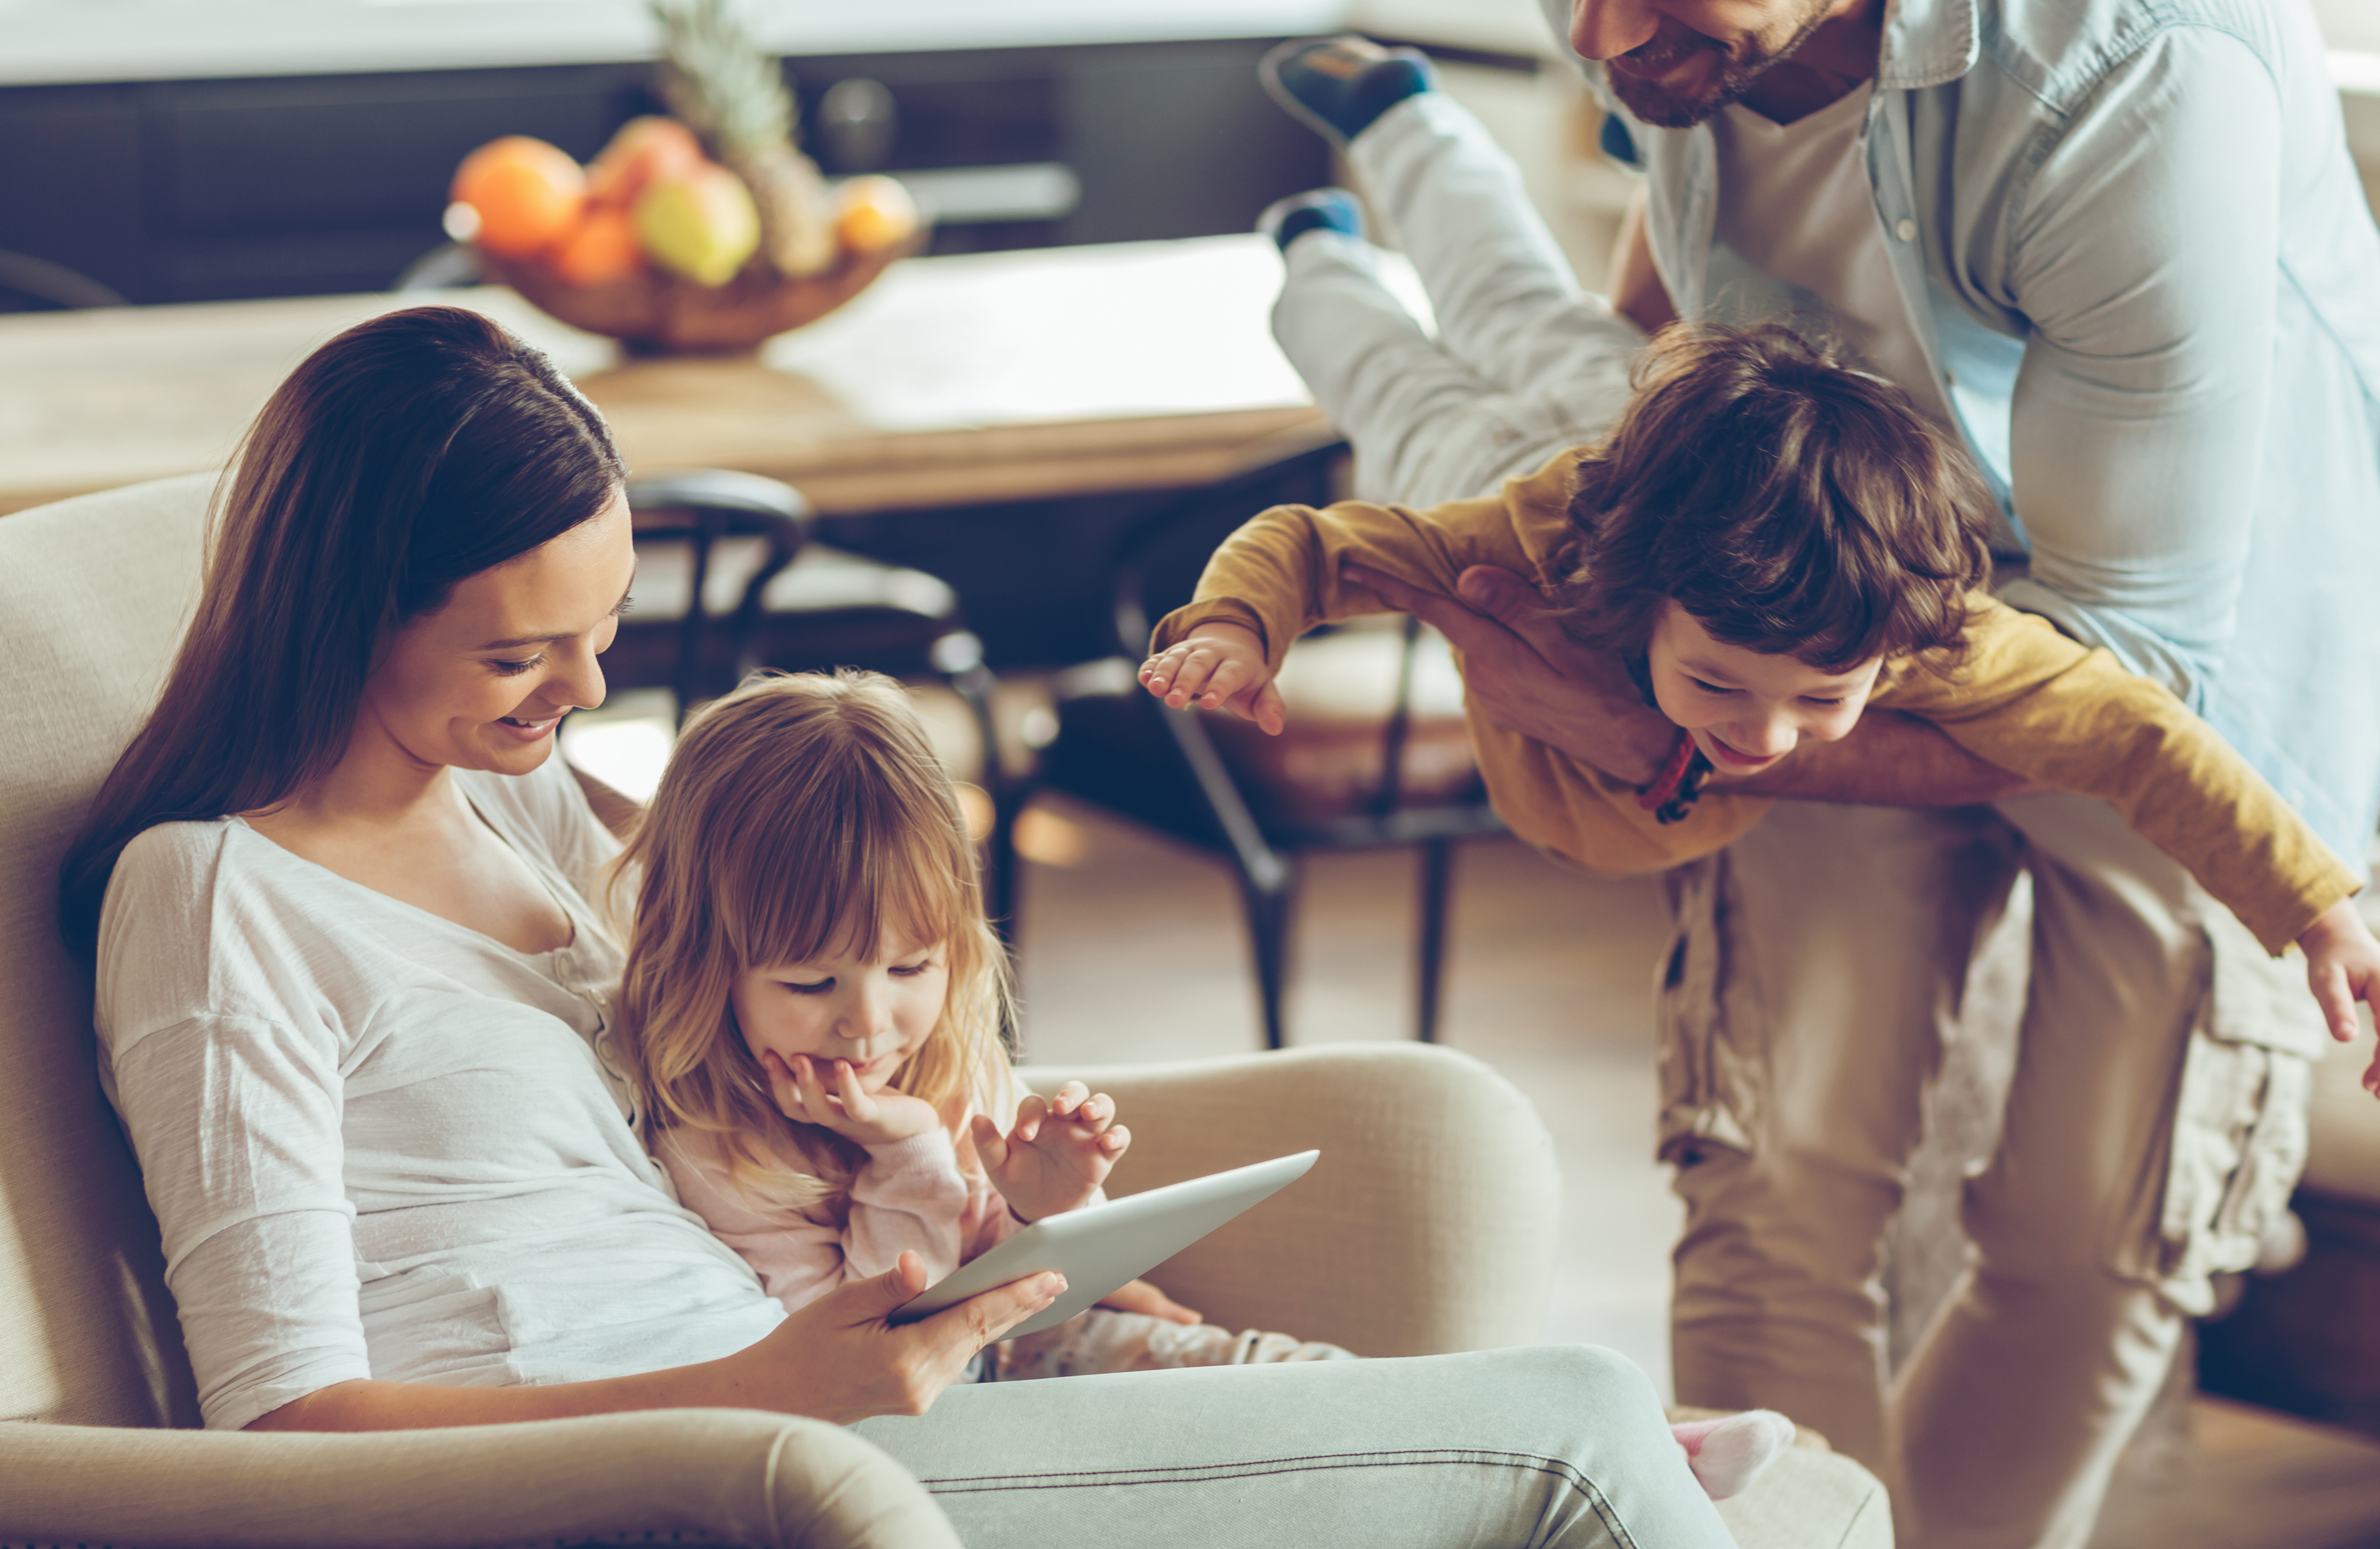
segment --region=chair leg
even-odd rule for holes
[[[986,911],[994,928],[1013,962],[1016,956],[1017,865],[1014,829],[1029,793],[1011,788],[993,792],[993,820],[985,842],[983,886]]]
[[[1441,837],[1425,841],[1420,846],[1417,1029],[1419,1042],[1436,1042],[1441,1010],[1443,965],[1454,848],[1452,840]]]
[[[1243,878],[1242,889],[1254,955],[1267,1049],[1278,1050],[1285,1047],[1283,1003],[1288,964],[1289,937],[1296,893],[1296,867],[1293,862],[1277,886],[1268,889],[1252,879]]]

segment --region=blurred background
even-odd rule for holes
[[[1489,1061],[1530,1094],[1557,1139],[1568,1184],[1563,1265],[1544,1337],[1616,1345],[1667,1384],[1667,1254],[1679,1213],[1652,1152],[1655,1092],[1648,986],[1665,930],[1654,883],[1598,881],[1556,867],[1453,800],[1439,828],[1399,813],[1460,708],[1440,646],[1359,630],[1342,658],[1388,664],[1396,703],[1318,674],[1305,692],[1325,764],[1360,744],[1390,801],[1284,817],[1253,789],[1272,778],[1226,744],[1209,768],[1141,722],[1118,730],[1132,608],[1164,606],[1221,531],[1273,498],[1327,499],[1341,470],[1261,329],[1274,260],[1245,233],[1268,201],[1336,178],[1326,147],[1261,95],[1254,64],[1280,38],[1350,29],[1419,46],[1509,151],[1585,284],[1598,286],[1632,184],[1595,149],[1598,115],[1529,0],[771,0],[743,10],[796,91],[801,142],[830,177],[892,173],[931,215],[930,255],[1058,267],[951,267],[994,309],[1095,245],[1192,243],[1201,305],[1227,308],[1235,348],[1197,415],[1232,414],[1247,446],[1194,479],[1172,446],[1077,435],[1064,455],[1102,474],[988,493],[849,493],[828,430],[810,464],[747,460],[810,496],[803,539],[847,565],[817,586],[859,586],[884,618],[929,618],[915,646],[850,647],[913,680],[954,766],[980,788],[983,829],[1004,860],[1031,1057],[1071,1062],[1190,1059],[1262,1046],[1269,1023],[1293,1043],[1408,1036],[1432,1003],[1439,1039]],[[25,469],[89,426],[60,427],[53,401],[70,387],[105,426],[121,478],[207,466],[302,348],[392,299],[226,313],[217,304],[383,296],[450,251],[441,218],[457,162],[496,136],[531,134],[586,162],[631,117],[657,112],[651,18],[627,0],[0,0],[0,433]],[[2301,1211],[2313,1249],[2234,1301],[2128,1462],[2100,1543],[2294,1549],[2379,1547],[2380,1139],[2364,1112],[2330,1098]],[[917,406],[948,368],[880,320],[894,300],[722,370],[768,376],[769,405],[832,400],[882,430],[1032,435],[1079,412],[972,401],[946,413]],[[1989,1096],[2004,1068],[2022,952],[2022,897],[1977,976],[1985,1014],[1953,1065],[1976,1109],[1939,1115],[1888,1277],[1899,1354],[1957,1273],[1956,1182],[1990,1144]],[[568,755],[631,795],[650,789],[688,692],[661,669],[568,726]],[[1195,805],[1233,782],[1285,854],[1298,842],[1294,889],[1270,893],[1214,828],[1182,829],[1099,775],[1127,755],[1168,757],[1159,801]],[[2365,188],[2380,193],[2380,2],[2314,0]],[[548,345],[628,433],[691,379],[561,333]],[[1161,308],[1084,305],[1086,334],[1189,371],[1194,345],[1148,343]],[[0,512],[86,486],[45,471],[0,489]],[[675,580],[680,614],[711,607],[701,566]],[[137,365],[100,379],[89,360],[110,350]],[[81,334],[44,313],[106,311]],[[142,460],[174,434],[197,451]],[[1159,276],[1172,248],[1135,259]],[[223,411],[189,430],[197,399]]]

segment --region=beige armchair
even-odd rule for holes
[[[93,1078],[89,985],[65,956],[53,919],[56,864],[82,809],[157,687],[194,594],[209,479],[184,478],[0,516],[0,1542],[253,1549],[687,1541],[838,1549],[907,1549],[957,1543],[929,1495],[885,1455],[846,1431],[816,1422],[744,1410],[677,1410],[458,1431],[348,1436],[202,1434],[140,1179]],[[1524,1097],[1477,1061],[1443,1050],[1381,1044],[1097,1073],[1134,1112],[1136,1146],[1115,1183],[1123,1192],[1300,1147],[1320,1146],[1326,1159],[1301,1185],[1183,1254],[1155,1277],[1174,1293],[1232,1323],[1288,1327],[1383,1357],[1521,1343],[1535,1337],[1548,1289],[1558,1182],[1546,1133]],[[1888,1518],[1876,1482],[1845,1458],[1798,1451],[1726,1513],[1746,1549],[1889,1545]]]

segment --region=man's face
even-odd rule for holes
[[[1578,54],[1607,62],[1611,89],[1631,112],[1648,125],[1683,128],[1703,121],[1742,96],[1763,71],[1795,53],[1831,16],[1857,8],[1858,0],[1572,0],[1571,41]]]

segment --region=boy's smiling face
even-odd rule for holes
[[[1688,732],[1719,776],[1755,775],[1774,766],[1803,741],[1832,742],[1847,734],[1859,720],[1876,681],[1883,658],[1873,659],[1844,673],[1821,671],[1790,655],[1772,655],[1715,640],[1694,616],[1673,601],[1667,605],[1647,643],[1647,667],[1657,702],[1663,715]]]

